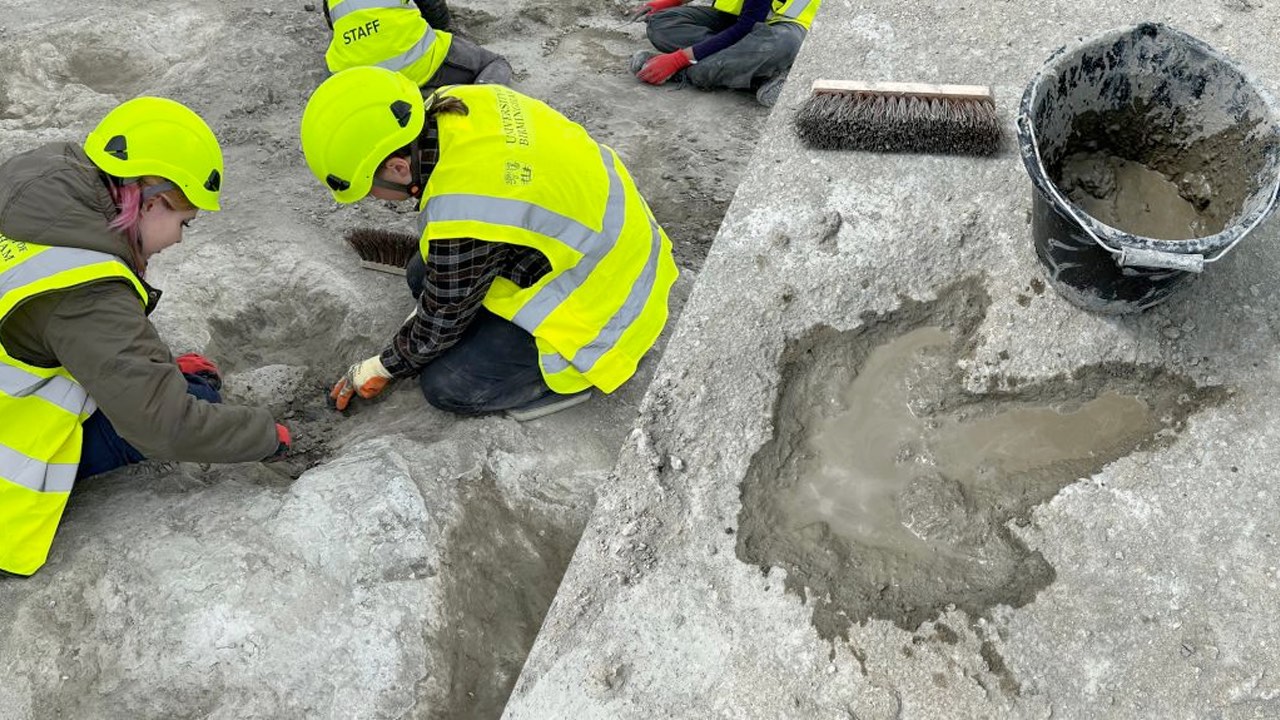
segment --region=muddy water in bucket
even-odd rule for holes
[[[1059,184],[1072,202],[1092,217],[1110,226],[1134,235],[1167,240],[1187,240],[1210,235],[1222,229],[1222,222],[1197,211],[1196,203],[1184,197],[1178,185],[1167,176],[1142,164],[1104,153],[1076,153],[1066,159]]]
[[[1036,252],[1056,290],[1073,303],[1092,311],[1113,314],[1141,311],[1164,300],[1195,273],[1203,271],[1258,226],[1273,208],[1280,183],[1280,150],[1274,108],[1227,58],[1200,41],[1163,25],[1145,24],[1109,33],[1055,54],[1027,87],[1018,121],[1022,157],[1034,185],[1032,234]]]

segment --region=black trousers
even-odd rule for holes
[[[529,332],[481,307],[458,341],[434,359],[420,372],[419,382],[426,401],[439,409],[463,415],[475,415],[521,407],[552,393],[541,373],[535,339]],[[406,278],[411,292],[416,299],[421,292],[427,270],[421,256],[416,256],[406,268]]]

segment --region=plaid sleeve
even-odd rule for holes
[[[412,377],[442,352],[455,344],[478,311],[491,283],[502,271],[510,249],[507,245],[465,238],[430,241],[426,261],[427,273],[415,316],[400,328],[380,357],[385,369],[397,378]]]

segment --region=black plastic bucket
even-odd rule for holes
[[[1073,303],[1088,310],[1108,314],[1139,312],[1164,300],[1185,281],[1225,255],[1269,215],[1280,193],[1280,134],[1274,102],[1225,56],[1193,37],[1161,24],[1145,24],[1110,32],[1054,54],[1026,88],[1017,127],[1022,158],[1034,186],[1032,233],[1036,252],[1054,289]],[[1169,196],[1173,211],[1156,210],[1135,190],[1124,187],[1131,177]],[[1164,228],[1167,221],[1179,226],[1184,212],[1189,219],[1181,238]],[[1108,203],[1115,207],[1115,218],[1099,210]],[[1142,234],[1144,229],[1159,226],[1159,233]]]

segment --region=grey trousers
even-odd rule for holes
[[[757,23],[748,35],[735,44],[699,61],[684,71],[684,79],[695,86],[706,89],[719,88],[750,89],[777,75],[785,73],[789,70],[806,35],[805,29],[796,23],[784,22],[775,24]],[[680,6],[655,13],[648,21],[647,35],[654,47],[664,53],[695,45],[733,25],[737,17],[706,6]]]
[[[445,85],[468,84],[494,84],[511,85],[512,69],[508,61],[502,56],[488,50],[463,37],[455,34],[452,38],[450,48],[441,66],[427,83],[422,86],[424,90],[437,88]]]

